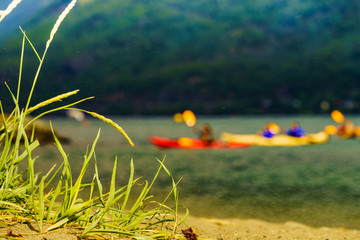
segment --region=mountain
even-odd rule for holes
[[[100,3],[93,0],[80,0],[61,27],[49,51],[35,91],[34,103],[73,89],[80,89],[80,97],[94,95],[96,99],[84,104],[86,108],[109,114],[168,114],[190,108],[198,113],[215,114],[272,113],[321,113],[336,108],[349,112],[358,112],[360,96],[360,35],[359,20],[360,2],[355,0],[342,1],[278,0],[196,0],[104,0]],[[24,25],[28,36],[40,53],[58,15],[68,2],[58,0],[41,11]],[[8,82],[15,90],[16,79],[21,42],[21,34],[9,40],[0,56],[0,80]],[[24,89],[28,89],[35,70],[36,59],[28,48],[24,73]],[[0,99],[7,104],[7,89],[0,86]]]

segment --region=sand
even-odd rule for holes
[[[184,230],[191,227],[199,239],[230,240],[277,240],[281,239],[286,240],[351,240],[360,239],[360,230],[353,230],[341,228],[326,228],[328,227],[315,228],[294,222],[279,223],[271,223],[254,219],[219,219],[199,218],[191,216],[187,220],[185,225],[181,226],[179,230]],[[57,230],[50,233],[39,234],[34,231],[34,226],[23,224],[18,224],[0,223],[0,235],[5,236],[10,229],[14,235],[23,235],[18,239],[43,240],[77,240],[79,235],[79,230],[70,228]]]
[[[219,219],[195,218],[190,216],[187,223],[192,228],[194,232],[199,238],[203,238],[219,240],[221,239],[226,240],[256,240],[260,239],[267,240],[278,240],[280,239],[289,240],[351,240],[360,239],[360,230],[352,230],[341,228],[326,228],[328,227],[316,228],[311,227],[295,222],[288,222],[279,224],[277,223],[271,223],[254,219]]]

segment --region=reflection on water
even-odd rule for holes
[[[88,126],[82,127],[77,121],[54,119],[53,124],[58,131],[72,137],[72,143],[63,147],[69,154],[74,176],[81,167],[83,158],[87,145],[92,143],[100,127],[101,136],[96,149],[96,156],[102,181],[105,186],[110,177],[115,156],[119,158],[118,175],[118,185],[126,183],[128,179],[130,158],[134,159],[136,175],[151,180],[158,167],[157,159],[166,158],[165,163],[176,179],[183,178],[179,186],[181,203],[189,208],[192,215],[223,217],[257,218],[275,222],[296,221],[315,226],[360,228],[360,177],[359,140],[341,140],[333,138],[327,144],[296,147],[252,147],[245,149],[213,150],[172,150],[162,151],[149,144],[147,139],[151,135],[170,137],[194,137],[193,132],[183,124],[173,123],[172,116],[167,118],[112,118],[125,130],[135,143],[135,147],[130,147],[120,134],[101,122],[92,120]],[[307,132],[315,132],[323,130],[324,126],[334,123],[329,117],[292,117],[254,117],[198,118],[200,123],[210,123],[218,135],[223,131],[235,133],[254,133],[261,129],[265,122],[274,121],[282,128],[287,128],[293,120],[298,120]],[[56,162],[60,163],[61,157],[54,146],[48,145],[38,149],[39,158],[37,169],[43,173]],[[157,196],[167,194],[171,187],[169,179],[164,172],[159,178],[153,192]],[[355,124],[360,125],[360,118],[352,116]],[[93,174],[88,174],[87,179],[91,180]]]

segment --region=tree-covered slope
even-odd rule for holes
[[[346,1],[274,0],[180,0],[80,0],[77,6],[63,24],[49,52],[37,88],[37,101],[71,90],[79,88],[84,96],[94,95],[96,99],[89,104],[98,111],[115,114],[142,114],[173,113],[189,107],[199,113],[276,113],[321,112],[320,103],[328,102],[331,108],[343,108],[348,111],[357,111],[360,107],[356,105],[360,98],[360,25],[360,2],[353,0]],[[40,53],[57,14],[68,1],[59,1],[43,10],[38,18],[28,22],[23,27]],[[0,74],[1,82],[15,83],[20,52],[21,34],[8,41],[0,56]],[[25,76],[27,82],[34,72],[30,62],[37,60],[28,49]],[[0,85],[0,96],[2,100],[7,96],[5,86]]]

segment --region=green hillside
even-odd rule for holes
[[[80,89],[82,96],[96,96],[86,108],[109,114],[168,114],[190,108],[199,113],[217,114],[272,113],[317,113],[329,110],[319,108],[322,102],[330,103],[330,109],[339,108],[348,112],[358,112],[360,108],[360,46],[360,2],[356,0],[342,1],[276,0],[103,0],[80,0],[77,6],[64,22],[49,52],[36,91],[36,102],[72,89]],[[58,2],[39,13],[39,18],[32,20],[23,26],[40,53],[58,13],[64,8],[67,1]],[[7,43],[0,53],[0,82],[16,83],[22,35],[18,34]],[[24,81],[31,79],[34,73],[31,62],[37,60],[28,48]],[[8,96],[7,89],[1,84],[0,97],[3,102]]]

